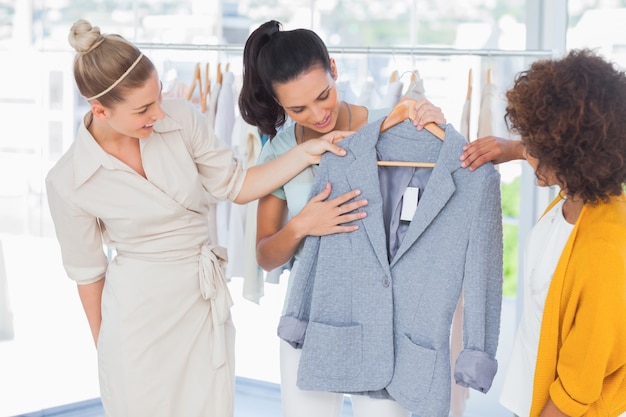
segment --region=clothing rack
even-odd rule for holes
[[[335,47],[329,46],[328,51],[332,54],[363,54],[386,55],[409,55],[432,56],[465,56],[500,57],[504,56],[519,57],[549,57],[554,55],[556,51],[544,50],[511,50],[489,49],[467,49],[424,47]],[[174,44],[152,43],[135,43],[139,48],[145,50],[188,50],[215,51],[229,53],[243,53],[244,45],[234,45],[218,44],[214,45],[204,44]]]

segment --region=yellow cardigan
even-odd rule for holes
[[[538,417],[550,397],[560,410],[569,416],[593,416],[612,417],[626,411],[626,196],[624,193],[608,202],[594,206],[585,205],[564,248],[554,273],[547,296],[542,321],[534,383],[533,398],[530,417]],[[547,209],[552,207],[559,200],[558,196]]]

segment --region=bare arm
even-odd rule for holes
[[[525,159],[524,154],[524,147],[521,141],[492,136],[487,136],[476,140],[464,146],[464,152],[460,159],[462,162],[461,166],[465,168],[469,167],[470,170],[474,170],[485,163],[490,161],[496,164],[518,159]]]
[[[95,345],[97,346],[98,337],[100,330],[102,318],[101,311],[101,301],[104,283],[105,282],[104,278],[91,284],[79,285],[77,286],[82,305],[85,312]]]
[[[257,210],[257,221],[256,250],[257,262],[264,270],[269,271],[286,263],[293,255],[301,239],[292,231],[286,227],[282,228],[285,219],[287,215],[287,206],[286,201],[271,194],[260,199]]]
[[[540,417],[568,417],[568,415],[560,411],[556,405],[555,405],[551,399],[549,399],[546,405],[539,416]]]
[[[360,195],[360,191],[351,191],[328,201],[331,190],[330,183],[322,192],[312,198],[299,213],[285,224],[283,223],[287,213],[287,206],[285,201],[272,195],[262,198],[259,202],[257,213],[257,262],[264,270],[270,270],[285,264],[295,253],[302,239],[309,235],[321,236],[333,233],[351,232],[359,228],[355,225],[346,226],[342,224],[366,217],[366,212],[352,213],[356,209],[366,205],[367,201],[363,199],[353,200]]]
[[[333,143],[340,139],[354,132],[333,131],[318,139],[311,139],[291,149],[277,158],[262,164],[254,166],[248,169],[242,188],[238,196],[233,201],[239,204],[244,204],[267,195],[283,185],[309,165],[319,163],[321,156],[324,152],[329,151],[341,156],[345,155],[345,150]]]

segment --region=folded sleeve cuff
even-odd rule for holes
[[[549,391],[550,397],[558,409],[565,414],[573,416],[582,416],[589,410],[589,404],[583,404],[573,399],[567,392],[563,386],[560,379],[557,378],[551,385]]]
[[[485,394],[490,388],[497,371],[497,360],[484,352],[470,349],[464,349],[460,354],[456,361],[454,375],[456,383],[462,386],[472,388]]]
[[[279,321],[277,333],[279,337],[287,342],[295,348],[298,349],[302,348],[308,322],[291,316],[281,316]]]

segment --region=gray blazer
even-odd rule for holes
[[[289,278],[294,280],[285,315],[281,318],[278,331],[280,337],[303,349],[298,372],[298,385],[301,389],[356,393],[393,398],[403,407],[421,416],[447,417],[450,403],[450,332],[452,317],[462,288],[464,292],[464,348],[455,366],[456,383],[485,392],[489,389],[497,368],[495,357],[499,333],[502,281],[502,226],[499,173],[489,163],[472,172],[460,167],[459,157],[466,140],[450,125],[445,126],[446,136],[443,142],[425,130],[417,131],[408,120],[379,134],[382,119],[367,125],[339,144],[348,151],[342,158],[327,152],[322,158],[311,195],[319,193],[328,181],[332,184],[332,198],[358,188],[369,203],[364,209],[368,216],[356,222],[360,228],[356,232],[306,237],[298,269]],[[377,165],[377,154],[388,160],[436,162],[414,214],[394,254],[388,253],[386,225],[383,220],[383,203]]]

